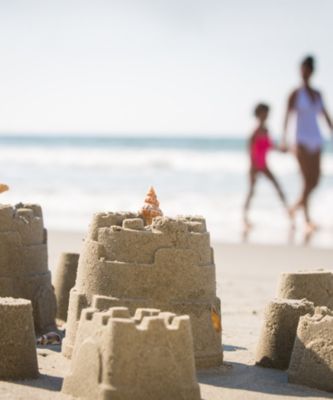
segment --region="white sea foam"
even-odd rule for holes
[[[241,212],[247,188],[248,158],[243,147],[207,147],[202,149],[198,146],[146,146],[90,146],[49,144],[26,145],[12,144],[0,144],[0,180],[11,185],[11,191],[1,196],[3,202],[15,203],[20,201],[39,202],[43,207],[47,226],[52,229],[86,230],[93,212],[113,210],[136,210],[141,206],[147,187],[152,184],[156,187],[162,207],[166,214],[173,216],[180,214],[201,214],[206,217],[213,239],[235,241],[241,238]],[[254,236],[257,241],[273,242],[286,240],[289,224],[274,190],[268,182],[263,179],[259,183],[253,205],[252,217],[258,228]],[[324,227],[325,238],[320,239],[320,244],[329,245],[333,240],[331,210],[333,202],[333,153],[325,153],[323,160],[324,175],[320,188],[313,199],[313,214]],[[269,162],[285,190],[290,201],[295,201],[300,190],[301,181],[298,175],[298,166],[293,156],[272,152],[269,158]],[[277,235],[277,231],[284,233]]]

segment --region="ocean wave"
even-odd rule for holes
[[[7,146],[0,149],[0,168],[2,169],[9,165],[19,168],[23,167],[34,168],[38,167],[96,169],[106,169],[122,168],[123,170],[144,169],[168,170],[202,172],[220,172],[234,174],[244,174],[248,169],[248,155],[242,151],[221,151],[203,152],[196,150],[152,149],[110,149],[66,148],[34,147],[30,148]],[[268,158],[272,168],[279,174],[296,173],[298,166],[293,156],[273,152]],[[323,162],[323,168],[326,174],[333,175],[333,155],[325,154]]]
[[[239,240],[242,226],[242,208],[248,186],[248,156],[242,147],[205,149],[168,146],[164,147],[102,146],[65,146],[62,142],[54,146],[44,144],[32,145],[29,141],[29,145],[1,143],[0,148],[0,180],[9,184],[11,191],[1,195],[1,202],[11,203],[32,202],[42,204],[47,228],[86,231],[93,213],[104,211],[137,210],[141,206],[148,186],[152,185],[156,187],[163,211],[170,216],[182,214],[202,214],[207,220],[208,227],[214,240],[223,240],[232,241]],[[275,231],[288,231],[288,221],[274,189],[268,180],[260,179],[250,214],[259,229],[258,241],[275,241]],[[333,200],[333,154],[328,152],[323,155],[323,178],[319,188],[313,197],[311,205],[315,219],[324,224],[326,231],[332,228],[330,219]],[[301,180],[297,163],[293,155],[274,152],[269,155],[269,164],[281,183],[291,204],[296,200],[301,190]]]

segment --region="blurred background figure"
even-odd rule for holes
[[[321,155],[324,142],[319,125],[318,116],[323,115],[330,129],[333,130],[332,122],[325,107],[321,93],[311,85],[311,78],[315,69],[315,61],[312,56],[308,56],[302,61],[300,70],[302,81],[302,86],[293,91],[290,95],[288,101],[284,127],[284,133],[282,139],[282,149],[286,150],[287,147],[286,142],[287,132],[290,114],[295,112],[297,117],[296,130],[296,154],[303,180],[303,187],[301,195],[299,199],[291,210],[291,215],[294,217],[297,210],[301,209],[303,210],[306,223],[306,231],[311,232],[317,228],[310,215],[309,206],[310,195],[319,183],[321,172]]]
[[[254,112],[257,122],[257,126],[252,134],[250,138],[248,147],[250,159],[249,184],[249,191],[247,195],[244,207],[244,228],[246,233],[252,226],[248,218],[248,214],[251,201],[254,194],[255,187],[258,177],[261,175],[265,176],[273,185],[286,210],[288,211],[286,198],[276,178],[267,164],[267,157],[269,151],[275,148],[275,147],[270,137],[266,123],[269,113],[269,105],[260,102],[255,108]]]
[[[0,194],[2,203],[32,202],[42,204],[46,226],[52,231],[85,231],[94,212],[113,210],[138,210],[149,186],[154,185],[165,215],[200,214],[205,216],[213,241],[240,243],[244,226],[243,206],[248,187],[249,158],[247,150],[248,134],[254,118],[248,109],[263,99],[270,105],[269,134],[274,143],[281,137],[281,125],[285,112],[285,97],[297,78],[293,65],[307,52],[314,53],[320,62],[313,84],[327,89],[333,86],[333,54],[330,42],[322,39],[333,35],[333,1],[320,0],[320,7],[311,0],[253,0],[249,3],[242,0],[123,0],[65,1],[14,0],[1,3],[0,22],[0,51],[2,58],[0,80],[0,181],[10,185],[10,191]],[[263,179],[256,187],[255,207],[251,207],[251,217],[256,224],[249,237],[251,243],[287,243],[290,224],[269,179]],[[313,245],[333,246],[332,206],[333,202],[333,156],[332,145],[322,145],[322,177],[320,185],[311,198],[311,218],[321,224],[322,229],[313,235]],[[302,187],[296,157],[268,150],[267,163],[281,185],[287,199],[296,200]],[[303,229],[294,232],[295,243],[302,243]],[[331,93],[327,93],[329,110]]]

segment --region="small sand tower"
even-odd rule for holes
[[[101,311],[106,307],[121,306],[128,307],[132,316],[137,308],[154,308],[180,315],[186,314],[190,316],[193,334],[196,363],[198,367],[207,367],[220,365],[222,361],[221,328],[217,320],[220,314],[220,303],[216,295],[215,269],[213,253],[205,221],[202,217],[181,217],[174,219],[159,216],[154,218],[151,225],[145,225],[140,214],[126,213],[95,214],[85,241],[83,250],[80,256],[76,283],[70,294],[66,337],[63,343],[63,354],[70,357],[74,346],[78,322],[83,309],[91,306],[95,294],[105,299],[104,305],[95,307]]]
[[[65,377],[62,391],[81,398],[92,400],[99,399],[110,400],[114,399],[131,400],[200,400],[200,390],[196,379],[192,337],[189,317],[176,315],[154,309],[138,309],[132,318],[128,309],[123,307],[114,307],[102,312],[90,307],[82,312],[69,375]]]
[[[331,271],[319,270],[315,270],[311,271],[301,271],[290,273],[284,273],[281,275],[278,289],[278,295],[280,298],[291,299],[300,299],[305,298],[315,304],[315,306],[325,306],[333,309],[333,274]]]
[[[58,320],[65,322],[67,321],[67,313],[68,309],[69,297],[70,290],[74,287],[77,273],[79,254],[75,253],[62,253],[58,262],[54,279],[54,283],[55,293],[57,301],[57,312],[56,316]]]
[[[256,364],[264,367],[280,369],[287,369],[289,365],[290,360],[296,335],[297,328],[300,317],[308,313],[313,315],[314,311],[313,303],[306,300],[294,300],[276,299],[270,302],[265,311],[265,320],[262,329],[256,354]]]
[[[38,378],[38,369],[34,329],[33,323],[31,302],[29,300],[9,298],[0,298],[0,379],[17,379]]]
[[[37,334],[44,333],[55,328],[55,320],[56,306],[55,297],[51,283],[51,275],[48,269],[47,250],[47,235],[43,225],[42,211],[40,206],[32,204],[19,204],[14,207],[7,205],[0,205],[0,296],[29,299],[32,303],[35,328]]]
[[[292,355],[288,372],[288,378],[289,382],[308,386],[327,391],[333,392],[333,312],[326,307],[317,307],[314,315],[306,315],[301,318],[298,326],[296,338]]]

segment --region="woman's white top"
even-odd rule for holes
[[[305,146],[309,151],[314,152],[322,148],[323,140],[318,122],[318,116],[323,110],[323,103],[320,95],[316,96],[314,100],[307,91],[305,87],[301,87],[297,92],[295,102],[295,110],[297,114],[296,133],[296,143]]]

